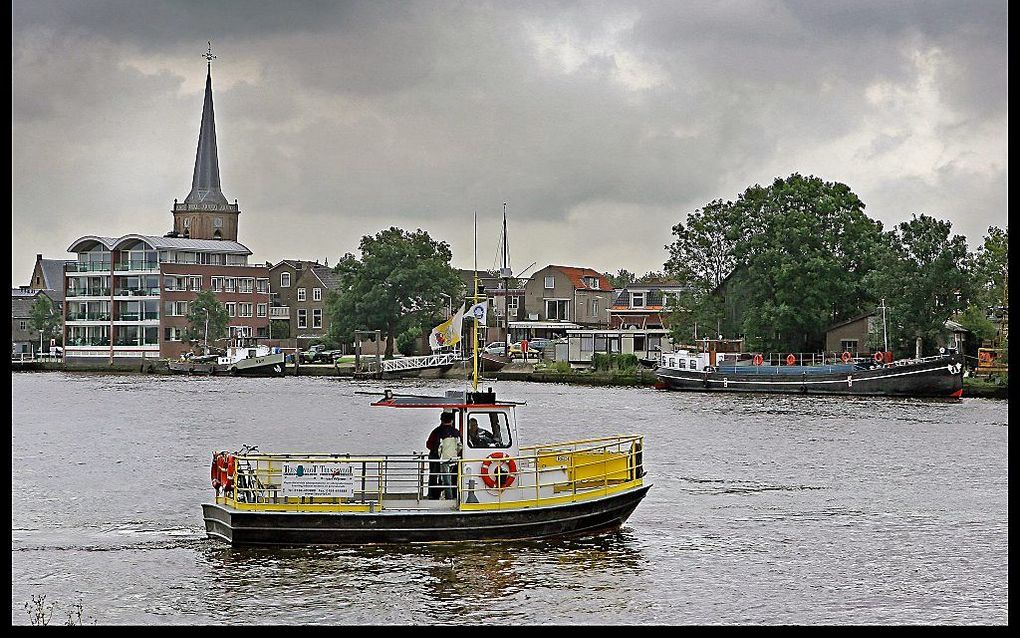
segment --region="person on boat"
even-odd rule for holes
[[[440,439],[439,448],[439,454],[441,461],[441,472],[437,480],[441,497],[451,500],[456,499],[456,490],[459,460],[461,454],[462,446],[459,434],[456,429],[450,428],[451,432],[455,433]]]
[[[444,438],[455,437],[460,438],[460,433],[454,426],[454,413],[449,411],[443,411],[440,423],[430,434],[425,445],[429,451],[429,470],[428,499],[436,500],[440,498],[442,489],[439,483],[439,479],[442,473],[442,463],[440,459],[440,443]]]
[[[488,431],[480,429],[476,418],[470,418],[468,424],[468,438],[470,446],[475,448],[484,447],[492,447],[496,444],[496,440]]]

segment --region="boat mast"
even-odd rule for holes
[[[884,297],[881,301],[882,305],[881,304],[883,324],[884,348],[884,352],[889,352],[888,339],[887,327],[886,316],[886,307]]]
[[[510,273],[508,262],[508,243],[506,213],[507,202],[503,202],[503,234],[502,251],[503,255],[501,273],[500,273],[503,280],[503,299],[504,305],[505,327],[504,344],[505,348],[504,355],[509,357],[509,349],[510,345],[509,336],[509,291],[508,284]]]
[[[479,323],[476,318],[472,323],[473,341],[473,369],[472,388],[474,392],[477,392],[478,380],[478,337]],[[478,291],[479,285],[477,265],[477,211],[475,211],[474,218],[474,283],[473,300],[474,304],[478,304]]]

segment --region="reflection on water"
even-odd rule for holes
[[[619,433],[643,433],[651,490],[621,530],[593,537],[537,541],[322,548],[236,549],[205,537],[200,504],[209,497],[209,452],[257,443],[262,450],[399,453],[423,449],[433,415],[373,408],[355,390],[378,390],[377,384],[308,378],[256,379],[14,374],[12,389],[12,621],[28,623],[22,606],[35,594],[68,605],[81,599],[87,613],[103,623],[162,624],[207,623],[447,623],[541,624],[644,623],[1006,623],[1008,616],[1008,403],[968,399],[954,402],[907,400],[708,395],[658,392],[642,388],[588,388],[503,382],[496,387],[504,398],[529,402],[518,414],[521,440],[537,443]],[[399,382],[405,392],[442,393],[456,382]]]

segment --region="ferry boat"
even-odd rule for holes
[[[439,462],[423,453],[400,455],[355,455],[331,453],[214,455],[212,472],[215,499],[202,505],[207,536],[238,545],[325,545],[526,539],[592,534],[621,527],[648,491],[643,463],[643,436],[627,435],[531,446],[520,446],[515,412],[520,403],[499,400],[490,392],[448,392],[442,397],[398,396],[388,391],[373,407],[452,412],[461,438],[462,456],[438,469]],[[431,499],[429,473],[437,470],[442,499]],[[484,443],[468,431],[473,418],[488,435]],[[414,423],[438,423],[438,413],[434,420],[414,418]]]
[[[939,355],[923,358],[894,360],[889,352],[877,352],[869,359],[855,358],[847,351],[834,360],[826,360],[808,365],[804,355],[787,354],[783,359],[767,361],[762,354],[729,354],[682,349],[672,353],[663,353],[656,374],[663,388],[677,390],[845,395],[933,397],[962,397],[963,360],[957,353],[942,351]]]

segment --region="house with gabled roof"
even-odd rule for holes
[[[325,339],[329,331],[329,318],[326,307],[328,291],[339,289],[340,277],[330,267],[317,261],[285,259],[270,268],[270,276],[273,306],[269,309],[272,321],[286,321],[289,327],[288,338],[299,340],[298,347],[307,347],[316,341]],[[274,333],[273,338],[281,336]]]
[[[586,327],[606,327],[609,323],[609,310],[615,296],[613,287],[605,275],[591,268],[570,266],[550,265],[538,271],[527,281],[524,290],[525,321],[510,322],[511,338],[532,337],[552,337],[565,336],[567,329]]]
[[[610,329],[654,329],[669,328],[669,315],[675,307],[680,297],[688,288],[678,283],[632,283],[617,291],[609,316]]]

